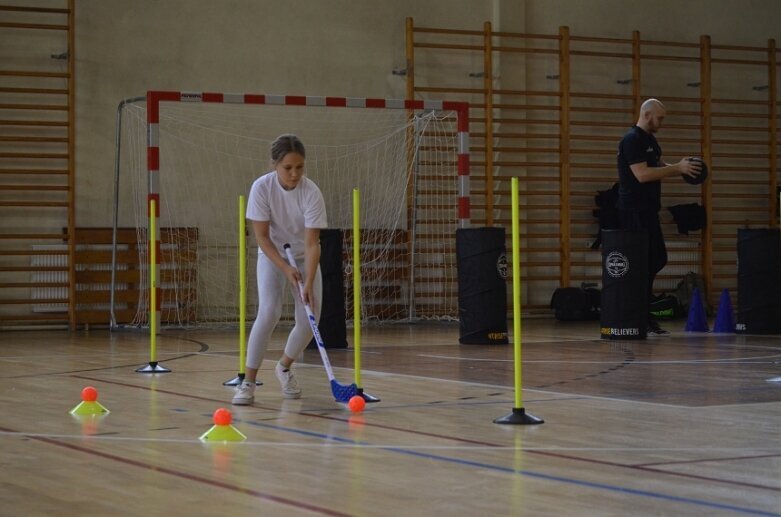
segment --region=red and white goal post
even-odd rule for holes
[[[352,189],[361,191],[362,312],[367,320],[386,321],[427,318],[454,319],[458,317],[455,229],[469,227],[469,104],[443,101],[194,92],[148,91],[145,102],[126,103],[122,114],[117,209],[120,227],[135,227],[138,235],[139,265],[143,276],[150,200],[156,200],[157,254],[157,321],[179,326],[232,325],[238,321],[237,250],[239,241],[235,213],[239,195],[247,195],[253,180],[270,170],[269,144],[281,133],[297,133],[306,147],[306,172],[325,196],[329,227],[343,230],[345,305],[351,307]],[[248,241],[248,314],[252,315],[257,297],[254,268],[257,250],[251,235]],[[145,326],[148,316],[148,293],[140,294],[132,324]]]

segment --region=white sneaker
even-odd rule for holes
[[[232,399],[232,404],[237,405],[251,405],[254,401],[254,394],[256,386],[255,382],[251,382],[243,381],[236,389],[235,395]]]
[[[302,391],[298,385],[292,369],[285,368],[278,362],[275,369],[276,376],[281,384],[283,395],[285,398],[292,399],[297,399],[301,397],[301,391]]]

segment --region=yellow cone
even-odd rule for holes
[[[96,401],[83,401],[80,403],[70,411],[70,414],[75,415],[104,415],[109,413],[109,410],[102,405]]]
[[[232,425],[228,424],[229,425],[215,425],[208,431],[201,436],[199,440],[206,442],[216,442],[239,441],[247,440],[247,437]]]

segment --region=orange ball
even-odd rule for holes
[[[364,398],[359,395],[355,395],[348,401],[348,406],[351,411],[355,413],[359,413],[363,411],[366,403]]]
[[[224,408],[219,408],[213,413],[213,418],[214,424],[219,426],[231,424],[232,420],[232,416],[230,411]]]
[[[93,402],[97,400],[98,394],[95,388],[91,386],[86,386],[88,387],[84,387],[81,393],[82,400],[86,402]]]

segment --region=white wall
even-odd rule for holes
[[[268,93],[401,98],[405,97],[405,80],[390,71],[405,66],[405,18],[412,15],[417,23],[467,28],[491,18],[491,3],[479,0],[394,1],[314,0],[220,0],[78,0],[76,17],[77,95],[77,226],[110,226],[114,154],[114,131],[117,103],[123,99],[143,95],[148,89]]]
[[[781,3],[773,0],[659,0],[652,2],[637,0],[355,0],[78,0],[76,4],[77,140],[77,226],[110,226],[116,108],[121,99],[143,95],[149,89],[273,93],[404,98],[405,79],[391,74],[392,69],[405,66],[405,18],[413,17],[417,26],[481,30],[484,21],[492,21],[495,30],[556,34],[560,25],[569,25],[572,34],[629,38],[635,29],[647,38],[696,42],[701,34],[710,34],[716,44],[766,45],[768,38],[780,39]]]
[[[642,36],[656,40],[690,42],[696,43],[701,35],[710,35],[714,43],[765,46],[769,37],[778,40],[781,33],[778,22],[781,12],[781,3],[774,0],[657,0],[650,1],[634,0],[525,0],[526,18],[530,32],[555,33],[561,25],[569,26],[572,34],[611,37],[631,37],[632,30],[639,30]]]

